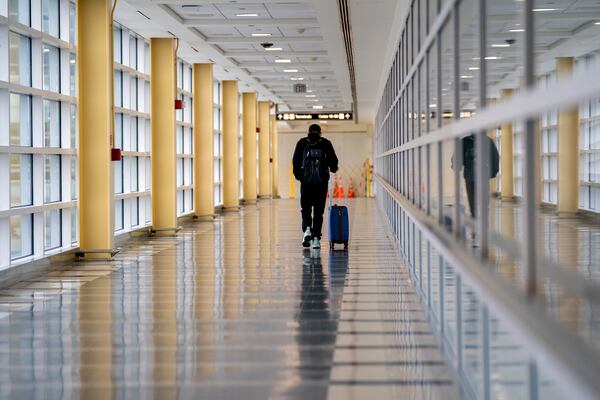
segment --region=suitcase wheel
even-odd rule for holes
[[[344,249],[348,249],[348,242],[346,242],[348,241],[344,242]]]

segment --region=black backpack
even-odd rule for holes
[[[318,144],[322,141],[312,142],[307,139],[307,143],[304,149],[302,162],[303,180],[304,183],[320,183],[324,182],[327,167],[324,150]]]

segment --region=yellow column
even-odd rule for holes
[[[513,129],[512,122],[501,125],[501,198],[512,198],[514,195],[514,183],[513,160]],[[501,89],[501,101],[507,101],[513,95],[513,89]]]
[[[114,127],[112,123],[113,103],[113,56],[111,49],[113,39],[111,25],[111,0],[77,1],[78,37],[77,72],[78,76],[78,116],[79,148],[78,152],[79,184],[78,208],[79,218],[79,240],[80,248],[85,251],[106,251],[106,253],[87,254],[90,258],[109,258],[114,238],[114,214],[113,179],[110,152],[112,145]]]
[[[194,71],[194,178],[194,206],[196,218],[212,220],[214,216],[214,174],[213,142],[214,138],[213,111],[214,106],[213,93],[213,64],[194,64]]]
[[[271,174],[270,151],[270,103],[267,101],[259,101],[259,107],[258,117],[259,121],[259,198],[269,198],[271,195]]]
[[[579,172],[578,168],[579,156],[579,116],[577,107],[571,107],[571,108],[559,110],[558,121],[558,213],[574,213],[578,211],[579,205]],[[572,57],[561,57],[556,59],[557,78],[560,80],[571,75],[572,73],[574,61]]]
[[[244,204],[255,204],[257,199],[257,178],[256,139],[257,115],[257,97],[256,93],[243,93],[242,98],[243,110],[242,114],[243,122],[243,177],[244,199]]]
[[[222,106],[223,110],[222,119],[223,125],[223,210],[235,211],[239,209],[239,105],[238,82],[234,80],[226,80],[222,82],[223,92]]]
[[[272,164],[271,168],[272,172],[272,196],[275,198],[279,198],[278,183],[279,183],[278,160],[278,134],[277,123],[275,115],[271,115],[271,154]]]
[[[152,191],[152,229],[158,232],[174,232],[177,227],[176,189],[176,151],[175,128],[175,112],[174,108],[176,79],[175,56],[175,38],[151,38],[151,69],[152,73],[151,86],[151,132],[152,136],[151,157]]]

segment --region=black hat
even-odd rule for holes
[[[317,124],[311,124],[309,128],[309,133],[321,133],[321,127]]]

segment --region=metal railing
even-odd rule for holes
[[[600,355],[597,348],[550,315],[540,298],[542,284],[551,285],[575,296],[592,309],[600,302],[600,286],[542,254],[537,244],[538,202],[536,167],[536,118],[549,110],[571,107],[600,96],[600,66],[590,66],[587,70],[542,89],[535,87],[535,18],[533,0],[513,4],[522,16],[523,62],[522,89],[510,100],[488,107],[488,0],[413,0],[379,107],[374,138],[376,194],[440,342],[455,368],[465,396],[490,400],[506,390],[511,398],[546,398],[551,386],[574,399],[600,399],[600,382],[596,376],[600,366]],[[475,134],[476,210],[488,210],[490,202],[488,178],[485,168],[490,154],[485,150],[486,131],[514,121],[522,121],[524,126],[523,167],[522,236],[517,240],[490,229],[489,212],[478,212],[473,220],[461,208],[461,191],[462,137]],[[461,21],[461,5],[476,4],[476,35],[478,87],[473,100],[478,106],[474,116],[461,119],[464,101],[461,91],[461,46],[468,47],[461,34],[472,21]],[[496,271],[496,256],[500,253],[510,259],[522,273],[523,288],[505,279]],[[444,61],[450,50],[443,47],[443,34],[450,32],[452,53],[451,102],[442,105],[442,78],[448,66]],[[451,180],[444,177],[444,142],[453,143],[455,165]],[[452,185],[452,212],[444,211],[444,194]],[[444,125],[444,105],[451,109],[452,121]],[[437,7],[436,19],[422,18],[423,11],[429,16],[431,7]],[[465,232],[471,232],[477,243],[474,250]],[[504,364],[517,364],[512,370],[500,370]],[[426,23],[426,36],[422,34],[421,23]],[[504,347],[512,349],[503,354],[497,352]],[[519,385],[503,384],[503,377],[508,381]]]

